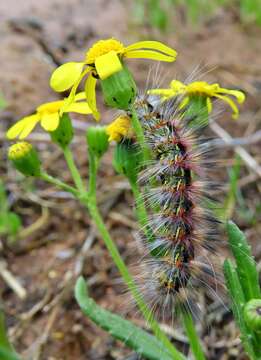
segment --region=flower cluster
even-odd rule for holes
[[[121,42],[112,38],[111,39],[101,40],[95,43],[86,53],[84,61],[80,62],[69,62],[62,65],[55,70],[50,79],[50,85],[56,92],[62,92],[70,89],[70,93],[68,97],[63,100],[43,104],[36,109],[36,113],[25,117],[20,120],[7,131],[7,139],[13,139],[17,137],[22,140],[28,136],[38,123],[48,132],[54,132],[57,128],[63,113],[75,112],[81,114],[91,114],[98,121],[100,117],[96,104],[96,94],[95,89],[98,78],[101,82],[105,100],[110,105],[126,111],[133,101],[136,95],[136,89],[134,81],[124,62],[124,58],[145,58],[160,61],[171,62],[175,60],[177,51],[157,41],[141,41],[125,47]],[[122,120],[115,123],[108,129],[110,140],[120,140],[122,136],[127,134],[122,129]],[[88,75],[85,85],[85,92],[76,93],[80,83],[86,75]]]
[[[125,58],[143,58],[167,62],[174,62],[177,54],[175,50],[158,41],[141,41],[128,46],[115,39],[98,40],[86,53],[84,60],[80,62],[69,62],[62,65],[53,72],[50,79],[50,87],[58,92],[70,91],[69,96],[63,100],[45,103],[38,107],[35,113],[21,119],[8,130],[7,139],[25,139],[39,122],[43,129],[53,134],[59,126],[63,114],[73,112],[92,116],[97,120],[101,119],[96,104],[96,82],[100,81],[105,102],[110,106],[126,111],[130,110],[136,96],[136,86],[131,74],[125,63]],[[180,106],[185,107],[194,97],[205,98],[208,114],[212,109],[212,99],[217,98],[227,103],[233,110],[233,118],[237,118],[239,113],[238,108],[230,96],[234,96],[240,105],[245,100],[245,96],[241,91],[222,88],[217,84],[209,84],[203,81],[198,81],[186,84],[173,79],[168,89],[153,89],[148,91],[149,94],[158,95],[164,101],[176,96],[185,96]],[[130,134],[131,122],[127,116],[123,115],[118,118],[109,125],[106,130],[110,141],[118,141]],[[85,92],[76,93],[81,82],[86,76]]]

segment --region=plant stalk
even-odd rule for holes
[[[68,167],[70,171],[75,184],[78,190],[83,193],[85,190],[83,182],[80,174],[75,164],[73,157],[73,155],[68,145],[67,147],[63,148],[63,151],[65,159],[67,163]]]
[[[183,318],[183,322],[189,341],[190,346],[196,360],[206,360],[205,356],[202,349],[202,346],[198,337],[193,321],[192,317],[190,313],[183,310],[181,310],[182,318]]]

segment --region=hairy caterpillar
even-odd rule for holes
[[[191,309],[193,294],[192,289],[199,284],[203,284],[211,290],[219,281],[216,275],[207,251],[214,249],[213,242],[218,234],[216,228],[219,223],[205,204],[205,200],[209,195],[209,188],[206,182],[208,171],[204,157],[204,146],[198,133],[203,131],[197,118],[197,126],[191,126],[198,114],[186,116],[186,109],[181,111],[179,105],[182,100],[179,96],[173,100],[162,103],[157,97],[150,95],[137,97],[134,105],[144,131],[146,141],[151,150],[152,158],[142,176],[142,181],[145,185],[145,195],[146,202],[151,210],[151,218],[148,225],[152,229],[154,240],[150,241],[145,238],[143,242],[147,250],[149,260],[143,264],[144,268],[141,274],[146,291],[155,305],[173,305],[179,302]]]

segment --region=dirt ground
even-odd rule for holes
[[[56,66],[68,60],[81,60],[86,49],[97,39],[115,37],[127,44],[146,38],[161,40],[177,49],[179,56],[174,64],[163,64],[161,68],[165,75],[164,85],[174,78],[183,80],[193,73],[196,79],[199,75],[205,80],[220,83],[225,87],[240,88],[247,93],[247,101],[240,108],[241,115],[237,122],[232,121],[228,107],[220,106],[216,122],[233,137],[247,137],[261,129],[261,27],[241,25],[235,10],[219,10],[202,25],[193,27],[183,19],[176,17],[168,34],[161,34],[147,24],[138,27],[132,22],[131,1],[45,0],[38,2],[31,0],[20,2],[11,0],[0,2],[0,89],[8,105],[1,113],[0,132],[0,175],[6,184],[12,209],[21,216],[24,228],[15,244],[7,244],[5,238],[1,238],[0,255],[6,262],[8,269],[26,290],[26,299],[20,299],[0,277],[0,289],[5,308],[10,336],[17,350],[27,359],[59,360],[138,359],[136,355],[83,316],[73,296],[74,272],[78,269],[88,281],[90,295],[104,308],[123,315],[142,326],[147,326],[129,302],[125,307],[124,286],[118,281],[119,275],[101,239],[96,233],[84,208],[66,194],[40,181],[25,180],[12,169],[5,159],[8,145],[4,137],[5,130],[19,118],[34,111],[39,104],[59,97],[48,86],[49,76]],[[138,251],[135,236],[137,226],[133,212],[133,201],[126,181],[115,173],[111,165],[111,151],[103,159],[99,176],[98,189],[100,206],[109,229],[125,261],[130,265],[135,263]],[[209,359],[247,359],[242,353],[238,331],[229,312],[217,299],[213,298],[208,304],[199,328]],[[251,244],[259,267],[261,263],[260,225],[260,203],[261,183],[257,168],[251,169],[248,161],[242,161],[239,185],[247,208],[255,212],[255,221],[250,223],[244,215],[234,211],[233,218],[246,233]],[[72,182],[60,150],[49,142],[49,137],[38,129],[28,138],[40,149],[45,169],[51,174]],[[73,147],[82,175],[87,177],[87,164],[84,131],[87,119],[74,117],[77,139]],[[228,171],[234,163],[234,148],[220,149],[221,169],[218,176],[223,186],[218,196],[220,201],[224,201],[228,188]],[[150,61],[130,60],[129,64],[140,88],[145,87]],[[186,340],[178,323],[173,329],[165,324],[165,329],[180,349],[187,350]],[[261,160],[260,142],[246,145],[245,149],[258,164]],[[99,94],[99,105],[103,113],[103,123],[111,121],[114,111],[104,108]],[[87,240],[89,248],[83,259],[82,246]],[[226,250],[220,249],[220,263],[227,254]],[[201,298],[205,301],[203,293],[198,293]]]

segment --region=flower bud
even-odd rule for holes
[[[109,144],[108,137],[109,137],[106,132],[106,127],[100,126],[92,126],[87,129],[86,136],[87,144],[88,142],[89,151],[99,158],[107,151]]]
[[[246,323],[252,331],[261,332],[261,299],[253,299],[249,301],[245,304],[244,311],[244,318]]]
[[[26,176],[32,176],[37,177],[40,175],[41,171],[41,164],[37,153],[33,146],[29,143],[24,141],[15,144],[10,147],[8,153],[8,157],[11,161],[16,169]]]
[[[122,70],[119,71],[105,79],[101,81],[101,85],[104,98],[106,104],[111,107],[124,110],[128,110],[134,101],[136,94],[136,85],[132,76],[127,67],[123,66]]]
[[[64,113],[61,118],[58,126],[54,131],[50,132],[50,134],[52,141],[62,148],[64,148],[68,146],[71,142],[74,134],[71,120],[68,114]]]
[[[136,146],[131,139],[126,139],[117,144],[115,149],[113,163],[115,169],[118,173],[123,174],[132,182],[137,182],[138,175],[140,167],[141,161],[141,156],[140,149]]]

